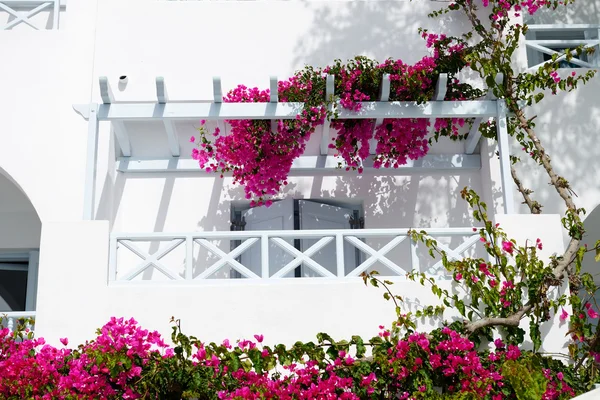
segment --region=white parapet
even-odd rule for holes
[[[87,221],[83,222],[50,222],[44,224],[42,236],[36,333],[56,345],[60,337],[69,337],[71,343],[78,343],[93,338],[95,330],[112,316],[134,317],[147,329],[156,329],[168,338],[170,333],[169,320],[173,316],[182,320],[182,328],[188,333],[209,341],[252,337],[253,334],[264,334],[267,343],[281,342],[290,344],[297,340],[314,340],[317,332],[329,332],[333,337],[346,338],[355,334],[369,337],[377,334],[379,325],[389,326],[394,317],[394,305],[382,299],[383,290],[364,286],[361,278],[327,279],[312,278],[296,279],[282,279],[274,281],[244,280],[189,282],[174,285],[170,282],[154,282],[150,285],[111,285],[108,280],[109,250],[109,226],[107,221]],[[558,216],[515,216],[497,216],[501,226],[519,240],[542,238],[546,252],[560,251],[562,246]],[[418,284],[396,277],[392,290],[405,298],[408,309],[435,303],[434,296]],[[544,333],[544,352],[562,352],[566,327],[557,322]],[[420,320],[420,328],[426,330],[438,324],[439,320]]]
[[[548,261],[553,254],[561,255],[565,248],[562,234],[563,228],[558,214],[522,215],[517,214],[509,215],[495,215],[495,220],[507,233],[509,238],[515,239],[520,247],[526,244],[530,246],[535,245],[538,238],[542,241],[542,250],[538,253],[543,261]],[[552,323],[542,327],[543,352],[556,353],[568,354],[567,343],[568,323],[559,319],[560,311],[553,316]],[[551,296],[555,297],[568,291],[567,285],[555,288]],[[529,326],[529,321],[525,319],[521,323],[521,328],[528,332]],[[571,314],[571,307],[565,306],[564,309]]]

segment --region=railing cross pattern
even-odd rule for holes
[[[541,53],[549,55],[556,55],[560,56],[555,61],[561,61],[567,59],[567,54],[559,52],[538,43],[534,40],[535,41],[527,41],[526,46]],[[589,68],[597,68],[593,64],[583,61],[573,57],[568,62],[582,67]],[[586,48],[594,47],[600,45],[600,41],[593,40],[591,41],[583,41],[588,43],[581,43],[583,44],[587,44]],[[551,59],[542,62],[531,67],[529,67],[529,70],[534,70],[548,63],[553,62],[553,60]]]
[[[310,257],[334,240],[334,236],[328,236],[322,238],[303,252],[300,251],[281,238],[271,238],[272,241],[281,248],[296,257],[290,262],[276,273],[273,276],[273,278],[281,278],[303,263],[315,272],[327,277],[334,277],[336,276],[311,258]]]
[[[400,275],[407,273],[395,263],[388,259],[385,255],[405,240],[408,236],[397,236],[379,250],[376,250],[354,236],[346,236],[346,240],[362,251],[368,254],[370,257],[347,275],[350,276],[357,276],[364,271],[373,265],[378,261],[386,266]]]
[[[195,239],[195,242],[212,252],[216,255],[220,257],[220,259],[196,278],[197,279],[205,279],[223,267],[228,264],[237,271],[247,278],[252,278],[259,279],[260,277],[249,269],[234,259],[239,256],[260,239],[256,238],[249,238],[240,245],[230,252],[226,253],[210,242],[205,239]]]
[[[480,240],[480,236],[478,234],[472,236],[460,245],[455,249],[453,250],[448,247],[447,246],[436,241],[437,243],[437,247],[446,252],[449,258],[455,260],[459,260],[464,252],[470,248]],[[441,266],[442,266],[444,261],[440,260],[429,269],[429,271],[434,272]],[[425,236],[429,239],[436,240],[429,236]]]
[[[159,260],[176,248],[186,240],[184,239],[176,239],[166,248],[162,252],[158,252],[151,254],[140,249],[132,243],[127,241],[119,241],[122,245],[144,260],[133,270],[123,276],[122,280],[131,280],[148,268],[148,267],[152,265],[164,274],[174,280],[183,280],[183,278],[177,274],[173,274],[169,269],[162,264]]]
[[[36,30],[40,29],[30,22],[29,19],[53,4],[55,4],[55,0],[45,2],[39,5],[33,9],[22,14],[0,1],[0,8],[4,10],[15,17],[15,19],[2,27],[2,30],[6,30],[12,28],[20,23],[24,23]],[[55,10],[54,12],[59,12],[59,10]]]

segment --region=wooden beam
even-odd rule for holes
[[[391,85],[390,74],[384,74],[382,78],[382,83],[381,81],[379,100],[382,102],[389,102],[389,97]],[[377,127],[383,123],[383,118],[378,118],[376,120],[373,132],[373,138],[369,142],[370,154],[375,154],[377,143],[378,142],[375,136],[375,132]]]
[[[386,175],[403,175],[414,172],[425,173],[460,173],[466,171],[475,171],[481,168],[480,155],[448,154],[430,154],[418,160],[409,160],[407,164],[401,166],[397,169],[387,168],[376,169],[372,167],[373,161],[369,159],[365,161],[363,174]],[[119,172],[138,173],[158,172],[163,173],[180,172],[202,174],[209,176],[215,176],[211,173],[207,173],[199,168],[197,161],[189,158],[143,159],[134,159],[126,157],[118,158],[116,168]],[[302,156],[294,160],[289,176],[325,175],[336,176],[350,174],[356,174],[356,172],[348,172],[338,167],[341,159],[333,156]]]
[[[243,103],[189,102],[170,102],[159,108],[155,103],[123,103],[103,104],[99,106],[98,118],[102,121],[148,121],[164,119],[179,120],[197,120],[201,119],[212,120],[271,119],[294,119],[303,108],[303,103]],[[339,108],[338,119],[414,118],[453,118],[496,117],[496,101],[482,100],[474,101],[435,101],[418,104],[414,102],[362,102],[362,109],[357,112]]]
[[[278,92],[278,81],[276,76],[271,76],[270,79],[270,98],[269,102],[272,104],[274,103],[278,103],[279,99]],[[276,119],[272,119],[271,122],[271,131],[273,132],[277,132],[278,126],[278,120]]]
[[[99,122],[97,118],[97,105],[91,103],[89,111],[87,146],[86,161],[84,201],[83,208],[83,220],[94,220],[97,167]]]
[[[321,141],[320,150],[321,155],[327,155],[329,147],[330,141],[330,120],[327,116],[323,124]],[[329,73],[326,77],[326,91],[325,95],[326,101],[332,101],[332,98],[334,95],[335,86],[334,75],[329,75]],[[333,101],[328,107],[328,112],[333,113],[334,109]]]
[[[174,121],[170,120],[163,120],[170,150],[173,157],[180,157],[180,150],[178,136]],[[166,104],[168,101],[168,96],[165,81],[163,77],[156,77],[156,85],[158,104]]]
[[[465,154],[473,154],[477,145],[481,138],[480,126],[484,119],[482,118],[476,118],[472,125],[465,144]],[[503,81],[503,74],[498,73],[495,78],[496,85],[502,85]],[[493,91],[490,87],[486,95],[486,99],[494,100],[497,98],[493,93]]]
[[[222,103],[223,97],[221,79],[220,77],[213,77],[213,98],[214,102],[218,107]],[[225,125],[223,120],[217,120],[216,122],[221,134],[225,134]]]
[[[123,120],[116,120],[112,121],[113,126],[113,130],[123,156],[127,157],[131,156],[131,146]],[[100,93],[103,103],[103,105],[108,107],[115,106],[115,99],[107,77],[102,75],[99,79]]]
[[[433,99],[436,101],[443,101],[445,98],[447,91],[448,78],[448,74],[444,73],[443,73],[439,75]]]

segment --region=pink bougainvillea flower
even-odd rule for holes
[[[262,342],[264,338],[265,337],[261,334],[262,335],[256,334],[255,333],[254,337],[257,341],[258,343],[262,343]]]
[[[591,307],[587,309],[587,313],[589,317],[593,319],[597,319],[599,316],[599,314]]]
[[[569,315],[567,311],[563,308],[560,317],[559,317],[561,321],[565,321],[568,317]]]
[[[514,250],[514,245],[512,242],[508,241],[503,241],[502,244],[502,249],[506,252],[512,255]]]
[[[64,346],[67,346],[68,344],[68,338],[61,338],[60,341]]]

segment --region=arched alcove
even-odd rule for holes
[[[41,221],[30,200],[17,183],[4,170],[0,169],[0,314],[3,312],[34,311],[37,288],[37,267],[39,254],[41,227]]]

